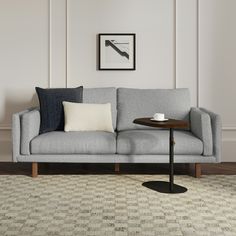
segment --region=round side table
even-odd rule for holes
[[[151,120],[151,117],[147,117],[145,118],[138,118],[133,121],[133,123],[141,125],[148,126],[156,128],[164,128],[169,129],[169,182],[161,181],[151,181],[143,183],[143,187],[144,186],[150,189],[163,193],[182,193],[187,191],[187,188],[184,187],[176,184],[174,184],[174,143],[175,145],[174,136],[174,129],[177,128],[186,128],[190,125],[187,121],[181,120],[169,119],[166,121],[155,121]]]

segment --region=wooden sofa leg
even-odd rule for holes
[[[199,163],[195,163],[195,176],[196,178],[200,178],[201,176],[201,164]]]
[[[38,175],[38,163],[34,162],[32,164],[32,177],[37,177]]]
[[[115,163],[115,172],[119,172],[120,170],[120,164],[119,163]]]

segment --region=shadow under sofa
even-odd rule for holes
[[[216,163],[221,161],[221,121],[220,116],[203,108],[194,108],[190,106],[190,95],[188,89],[150,89],[112,88],[84,88],[83,93],[83,103],[111,103],[113,127],[115,131],[114,133],[98,131],[78,131],[74,132],[54,131],[45,133],[39,135],[40,123],[40,115],[39,108],[33,108],[14,114],[12,120],[13,162],[32,162],[32,177],[38,176],[38,163],[114,163],[117,172],[119,169],[119,163],[169,163],[169,131],[164,129],[158,129],[134,124],[133,119],[140,117],[150,117],[157,112],[163,112],[167,118],[179,119],[189,121],[190,128],[185,130],[175,130],[174,134],[175,142],[175,150],[174,163],[195,163],[195,176],[200,177],[200,163]]]

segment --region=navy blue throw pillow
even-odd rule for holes
[[[40,126],[40,134],[43,133],[47,132],[52,131],[64,130],[64,112],[62,103],[63,101],[74,102],[82,103],[83,95],[83,86],[81,86],[77,88],[61,88],[45,89],[37,87],[35,89],[38,95],[40,106],[41,123]]]

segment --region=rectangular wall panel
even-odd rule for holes
[[[35,86],[47,87],[49,78],[48,74],[49,70],[48,51],[48,0],[33,1],[31,0],[1,0],[0,13],[0,30],[1,34],[0,41],[0,63],[1,67],[0,72],[0,127],[9,127],[11,124],[11,119],[12,113],[16,112],[37,104],[37,100],[35,96]]]
[[[236,0],[230,0],[224,1],[220,0],[199,0],[199,91],[200,105],[215,111],[221,115],[223,120],[223,127],[236,127],[236,109],[234,109],[233,103],[236,99],[235,86],[236,88],[236,26],[235,28],[236,16],[235,12],[236,6]]]
[[[236,111],[232,102],[236,100],[235,86],[236,88],[236,68],[235,64],[236,46],[236,29],[235,25],[236,19],[235,11],[236,7],[236,0],[230,0],[224,1],[220,0],[199,0],[199,98],[200,106],[206,107],[220,114],[223,122],[223,137],[222,141],[223,151],[223,161],[236,161],[235,144],[236,146]]]
[[[190,89],[191,97],[191,102],[192,106],[197,106],[198,95],[197,90],[198,68],[198,34],[197,36],[198,30],[198,10],[197,6],[198,0],[177,0],[176,3],[176,87],[181,88],[185,87]]]
[[[66,0],[50,0],[50,56],[50,87],[66,87],[66,59],[67,61],[66,54],[66,24],[67,26],[66,17],[66,11],[67,13],[66,6]]]
[[[173,12],[174,2],[173,0],[103,0],[96,1],[80,0],[68,0],[68,75],[68,80],[69,86],[77,86],[81,84],[87,87],[101,87],[105,86],[126,87],[149,88],[174,88],[174,62],[173,58],[174,54],[173,46],[174,34],[173,28],[174,22],[174,16]],[[136,33],[136,71],[98,71],[97,68],[98,47],[97,42],[97,35],[100,33]]]

